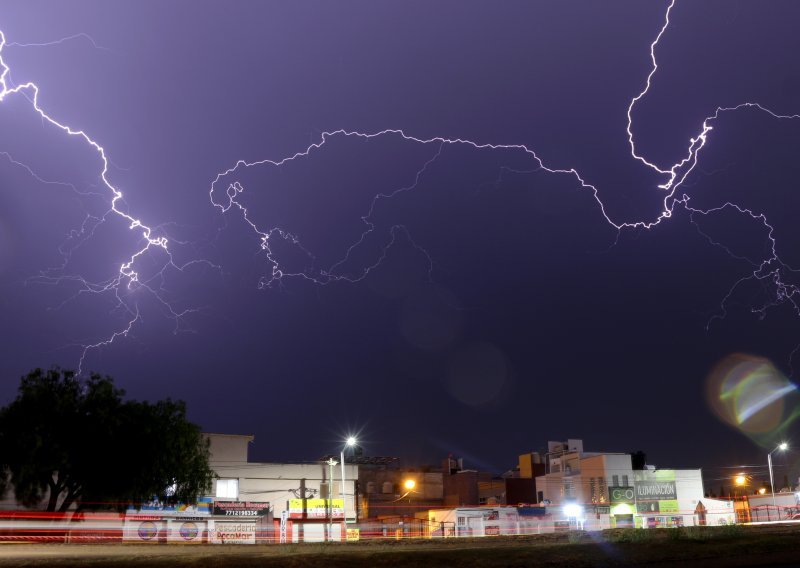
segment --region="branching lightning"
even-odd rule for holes
[[[78,291],[71,299],[86,294],[110,296],[114,299],[118,310],[127,315],[123,326],[106,337],[93,342],[79,343],[80,353],[77,369],[80,373],[88,352],[110,344],[122,337],[127,337],[141,319],[139,296],[143,291],[156,300],[173,320],[177,332],[184,317],[197,309],[176,310],[159,292],[159,284],[168,269],[181,271],[191,264],[204,261],[194,261],[180,265],[175,263],[165,235],[159,234],[139,219],[121,209],[123,194],[107,178],[110,161],[104,148],[84,131],[59,122],[48,114],[38,102],[39,88],[33,81],[13,86],[8,78],[9,68],[2,56],[3,47],[10,46],[25,47],[54,45],[78,38],[88,39],[95,48],[103,49],[87,34],[81,33],[55,41],[37,44],[7,43],[4,34],[0,30],[0,104],[14,96],[25,97],[44,123],[51,125],[69,136],[80,139],[95,151],[102,161],[102,168],[99,175],[106,198],[110,197],[109,208],[100,218],[88,214],[80,228],[73,231],[68,238],[69,246],[62,244],[60,250],[64,263],[59,267],[49,269],[33,280],[54,284],[70,282],[78,285]],[[93,236],[96,228],[108,218],[114,216],[119,217],[127,223],[128,229],[139,234],[140,247],[124,257],[117,272],[101,282],[90,281],[78,274],[64,273],[72,252]],[[138,260],[156,250],[165,252],[167,260],[155,275],[144,281],[136,267]],[[8,152],[0,152],[13,165],[24,169],[39,183],[61,185],[71,188],[78,196],[99,195],[92,192],[83,192],[70,183],[43,179],[28,166],[16,160]]]
[[[731,202],[707,209],[694,208],[687,193],[687,179],[697,167],[701,152],[710,138],[715,124],[725,115],[746,109],[762,112],[778,120],[796,120],[799,114],[780,114],[756,102],[743,102],[734,106],[718,107],[702,121],[678,162],[665,166],[637,150],[633,121],[637,105],[647,96],[658,69],[657,52],[660,41],[670,28],[670,17],[676,1],[671,0],[666,10],[663,23],[649,48],[651,65],[642,90],[628,103],[625,126],[631,158],[649,169],[660,182],[657,187],[664,194],[659,212],[650,219],[614,219],[608,212],[597,187],[575,168],[547,165],[534,149],[522,144],[489,143],[445,136],[417,137],[398,127],[369,132],[340,129],[323,132],[318,140],[302,150],[283,158],[252,161],[241,160],[215,177],[209,189],[209,199],[222,215],[237,212],[252,231],[267,262],[268,274],[258,281],[261,288],[280,286],[287,279],[299,279],[322,285],[334,282],[359,282],[384,262],[389,250],[401,239],[410,244],[428,260],[428,275],[432,278],[434,260],[424,247],[416,242],[407,227],[401,224],[392,224],[382,241],[382,248],[373,260],[355,269],[349,267],[354,252],[379,231],[373,219],[378,203],[418,189],[420,182],[448,147],[461,146],[488,152],[501,152],[522,157],[531,164],[524,172],[543,172],[572,179],[579,188],[589,192],[605,222],[619,233],[632,229],[652,229],[673,216],[677,206],[686,212],[709,243],[749,266],[747,274],[733,284],[707,325],[725,317],[730,297],[747,281],[757,281],[770,289],[770,301],[752,310],[763,317],[770,307],[788,303],[799,316],[798,287],[786,280],[786,273],[797,272],[780,258],[773,228],[764,214]],[[393,138],[431,149],[426,159],[420,164],[411,183],[374,194],[360,219],[364,228],[339,259],[320,267],[318,255],[304,244],[303,237],[280,226],[261,227],[240,198],[248,189],[238,176],[249,168],[260,166],[279,168],[289,163],[307,160],[336,138],[355,138],[365,140]],[[109,159],[104,148],[84,131],[59,122],[46,113],[38,102],[39,87],[32,82],[14,85],[3,57],[3,48],[44,47],[82,39],[103,50],[88,34],[81,33],[49,42],[33,43],[7,42],[0,31],[0,103],[14,96],[25,97],[44,122],[90,146],[101,159],[102,167],[98,174],[104,198],[110,205],[102,216],[87,214],[81,226],[73,231],[60,249],[64,263],[41,274],[35,281],[55,284],[66,282],[77,283],[79,290],[75,295],[94,294],[111,297],[124,317],[124,324],[107,336],[92,342],[80,343],[79,369],[89,352],[128,336],[142,320],[139,298],[142,293],[155,300],[175,322],[177,331],[184,317],[197,309],[177,309],[163,296],[161,288],[166,270],[182,271],[196,263],[212,264],[201,259],[180,265],[176,263],[162,227],[150,227],[128,212],[124,205],[122,192],[108,180]],[[111,217],[122,219],[139,238],[137,247],[123,256],[116,273],[101,281],[89,281],[80,275],[66,272],[71,254],[94,235],[97,227]],[[764,259],[753,259],[736,254],[722,243],[703,233],[695,222],[697,218],[732,211],[764,227],[771,245]],[[70,183],[46,179],[6,151],[0,153],[13,166],[22,168],[39,183],[64,185],[80,196],[98,196],[93,192],[83,192]],[[288,244],[306,258],[305,267],[299,270],[284,265],[274,246],[277,241]],[[144,279],[137,267],[140,260],[154,253],[167,256],[154,276]]]
[[[399,128],[389,128],[375,132],[362,132],[343,129],[323,132],[319,141],[292,155],[278,160],[239,161],[232,167],[218,174],[212,183],[209,194],[211,203],[224,214],[236,208],[260,239],[261,245],[272,268],[271,277],[261,284],[273,285],[285,277],[299,277],[323,284],[338,280],[356,281],[362,278],[381,261],[394,240],[387,244],[377,262],[353,277],[337,272],[350,255],[376,227],[371,220],[377,200],[390,198],[398,193],[414,190],[426,169],[441,153],[444,146],[463,145],[479,150],[522,153],[533,162],[528,172],[539,171],[572,177],[581,188],[590,192],[604,220],[618,232],[630,229],[651,229],[672,217],[676,207],[684,208],[694,224],[697,217],[713,215],[724,210],[733,211],[763,225],[771,243],[768,256],[758,261],[736,256],[731,250],[702,233],[712,245],[719,247],[733,258],[747,262],[753,270],[735,283],[721,301],[718,313],[712,316],[706,327],[726,315],[728,301],[739,286],[752,279],[771,286],[771,301],[752,310],[763,317],[769,307],[788,302],[799,316],[800,306],[797,301],[798,287],[785,281],[784,273],[796,271],[779,258],[773,227],[764,214],[730,202],[708,209],[698,209],[690,205],[690,197],[681,191],[688,177],[696,168],[701,151],[708,141],[716,122],[726,114],[748,109],[765,113],[775,119],[792,120],[800,118],[798,114],[780,114],[756,102],[743,102],[735,106],[719,107],[704,119],[695,136],[690,138],[684,156],[669,166],[660,165],[640,153],[636,147],[633,124],[633,117],[637,104],[647,96],[658,67],[656,53],[659,43],[670,27],[670,17],[676,1],[671,0],[665,12],[664,21],[649,50],[651,67],[641,91],[631,99],[627,109],[626,129],[631,157],[647,167],[662,181],[657,186],[664,194],[661,211],[652,219],[616,220],[608,214],[597,187],[588,181],[574,168],[548,167],[533,149],[521,144],[495,144],[442,136],[427,138],[416,137]],[[278,168],[290,162],[308,158],[335,137],[356,137],[364,139],[399,137],[405,141],[437,148],[437,154],[418,171],[414,185],[375,196],[362,220],[366,227],[360,238],[349,247],[344,257],[327,268],[314,273],[285,272],[269,245],[277,235],[300,246],[300,238],[277,228],[259,228],[238,198],[247,190],[237,178],[238,173],[255,166],[272,166]],[[304,248],[304,252],[312,259],[314,254]],[[392,227],[392,236],[398,227]]]

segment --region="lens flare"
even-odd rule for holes
[[[800,397],[797,386],[786,377],[767,359],[743,354],[733,354],[722,360],[714,369],[708,378],[707,393],[709,404],[720,419],[741,431],[766,447],[772,443],[776,437],[785,432],[800,413]]]

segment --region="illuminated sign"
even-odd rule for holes
[[[344,508],[342,499],[306,499],[306,518],[311,519],[327,519],[330,512],[332,519],[340,519],[344,518]],[[289,502],[289,518],[302,518],[303,510],[303,499],[291,499]]]
[[[611,504],[622,503],[634,503],[635,491],[633,486],[609,486],[608,491],[609,501]]]
[[[235,516],[251,517],[260,516],[266,516],[270,510],[270,506],[269,502],[235,501],[215,501],[213,509],[214,515]]]
[[[637,512],[642,513],[678,513],[678,504],[674,470],[659,470],[651,471],[645,470],[635,472],[635,489]]]

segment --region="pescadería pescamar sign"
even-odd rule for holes
[[[270,510],[270,502],[240,501],[215,501],[213,505],[213,514],[217,515],[233,517],[259,517],[266,516]]]

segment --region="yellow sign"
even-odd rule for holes
[[[347,528],[346,533],[346,541],[360,541],[360,528]]]
[[[337,499],[330,500],[326,499],[306,499],[306,518],[311,519],[324,519],[328,518],[329,510],[333,519],[340,519],[344,517],[343,499]],[[289,518],[302,518],[303,508],[303,499],[291,499],[289,502]]]

